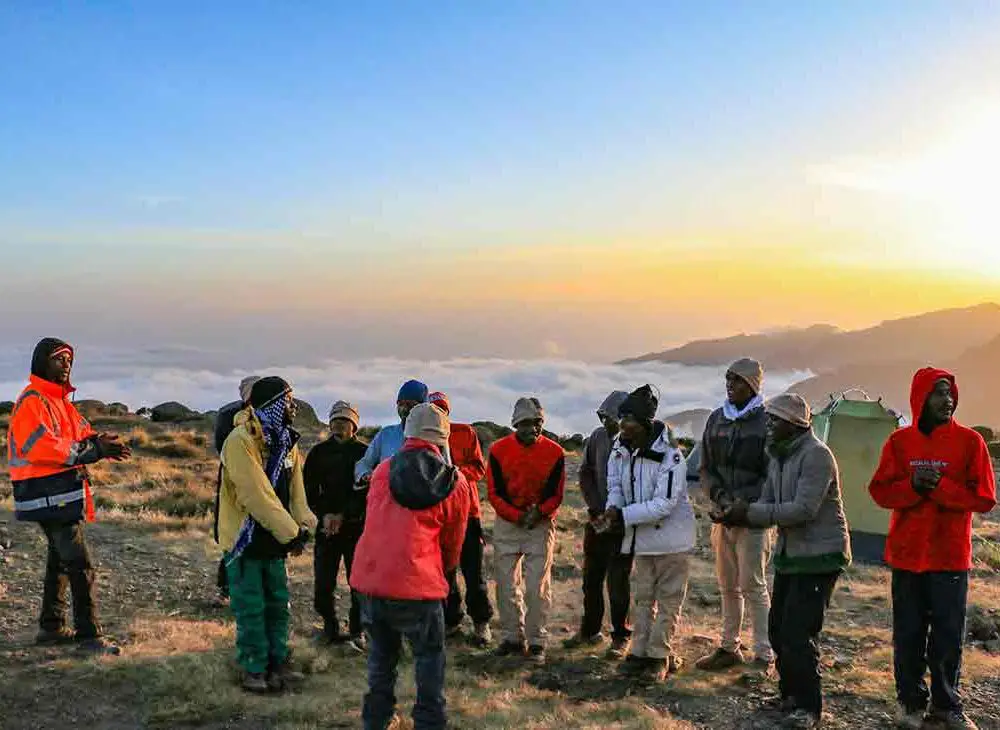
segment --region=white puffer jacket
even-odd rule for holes
[[[696,526],[694,513],[688,497],[685,459],[680,450],[671,444],[669,431],[657,422],[656,429],[662,429],[648,449],[631,451],[620,442],[620,435],[613,444],[608,465],[608,506],[621,509],[626,530],[621,550],[622,554],[647,555],[659,555],[685,552],[693,549],[696,537]]]

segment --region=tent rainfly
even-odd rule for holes
[[[881,400],[872,400],[862,391],[846,391],[836,396],[831,396],[828,404],[814,416],[813,427],[817,436],[828,445],[838,462],[845,511],[850,529],[852,549],[855,560],[868,563],[882,563],[885,543],[889,525],[890,512],[877,506],[870,497],[868,486],[878,464],[883,445],[899,424],[899,415],[884,406]],[[849,399],[847,394],[856,392],[862,394],[863,399]]]

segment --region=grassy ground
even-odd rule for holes
[[[308,674],[306,684],[294,694],[261,698],[245,696],[236,685],[233,655],[234,624],[228,610],[213,604],[217,548],[211,541],[209,519],[217,465],[205,435],[126,419],[101,425],[127,432],[138,457],[128,464],[103,465],[94,470],[100,505],[99,522],[87,529],[99,568],[98,596],[102,620],[124,649],[118,658],[86,659],[67,650],[32,647],[44,559],[44,541],[37,527],[12,521],[9,482],[0,481],[0,518],[13,544],[0,557],[0,729],[13,730],[73,726],[91,728],[360,728],[360,700],[365,687],[364,660],[339,649],[317,649],[310,640],[317,621],[311,610],[312,567],[308,556],[290,561],[295,657]],[[564,728],[713,729],[778,727],[777,719],[755,709],[774,690],[771,682],[738,671],[709,677],[689,667],[665,685],[650,687],[623,681],[597,651],[562,651],[558,642],[572,633],[579,618],[584,512],[574,483],[559,517],[559,538],[554,575],[553,646],[544,668],[496,658],[459,644],[449,652],[448,699],[452,726],[479,730]],[[846,730],[891,727],[892,691],[888,574],[880,568],[855,567],[842,579],[829,612],[824,642],[825,686],[831,717],[829,727]],[[682,625],[681,651],[689,665],[711,647],[719,625],[719,598],[705,544],[705,521]],[[1000,657],[970,646],[966,654],[964,683],[970,710],[982,728],[1000,730],[995,711],[1000,693]],[[984,609],[1000,606],[997,549],[1000,523],[990,518],[977,524],[977,566],[972,583],[971,602]],[[409,663],[401,672],[401,710],[407,714],[414,693]]]

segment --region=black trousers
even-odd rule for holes
[[[796,706],[819,715],[822,711],[822,698],[818,638],[823,626],[824,618],[840,572],[817,574],[798,574],[776,573],[772,592],[768,631],[770,643],[775,654],[781,697],[794,699]]]
[[[47,539],[47,559],[41,613],[39,623],[41,630],[56,631],[65,629],[67,617],[67,588],[71,592],[74,627],[79,638],[93,638],[101,635],[101,631],[96,620],[96,603],[94,597],[95,572],[85,538],[83,522],[47,522],[39,523]]]
[[[959,686],[967,610],[968,572],[938,572],[916,573],[899,570],[892,570],[894,669],[898,701],[909,711],[925,710],[929,698],[934,709],[959,712],[962,708]],[[930,669],[931,686],[929,694],[924,676]]]
[[[627,639],[632,634],[629,622],[630,594],[630,578],[634,556],[621,554],[622,534],[618,533],[597,533],[589,523],[585,529],[583,581],[584,609],[580,632],[584,636],[592,636],[602,631],[605,613],[605,585],[608,595],[612,628],[612,638],[617,639]]]
[[[330,537],[317,533],[314,551],[314,608],[323,619],[328,631],[338,626],[336,603],[336,593],[339,569],[342,561],[345,567],[345,573],[349,582],[356,549],[363,530],[362,526],[345,525],[338,534]],[[361,635],[362,631],[359,597],[355,591],[350,589],[349,633],[353,636]]]
[[[479,518],[470,518],[468,522],[460,559],[460,568],[464,579],[466,591],[465,606],[475,625],[489,622],[493,615],[493,607],[489,599],[488,590],[483,568],[484,556],[484,543],[481,522]],[[458,626],[464,617],[462,605],[462,594],[458,582],[457,570],[448,575],[449,595],[445,603],[445,627],[452,628]]]

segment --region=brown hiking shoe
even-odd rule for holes
[[[695,665],[697,669],[710,672],[723,671],[744,663],[744,659],[739,650],[731,651],[724,649],[720,647],[711,654],[698,660]]]
[[[610,647],[607,652],[607,658],[613,660],[621,660],[627,655],[631,642],[628,637],[619,637],[613,639]]]
[[[245,672],[241,682],[241,686],[244,691],[256,694],[264,694],[272,690],[269,685],[268,678],[265,673],[259,673]]]

